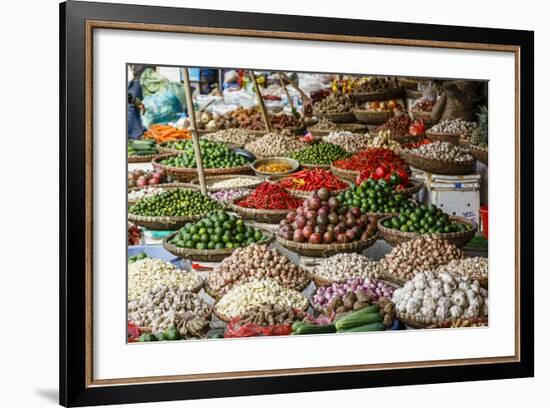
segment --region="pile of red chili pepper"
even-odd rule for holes
[[[292,190],[307,191],[316,191],[323,187],[329,190],[341,190],[348,187],[348,184],[336,177],[331,171],[317,168],[307,169],[292,174],[282,179],[278,182],[278,186]]]
[[[296,209],[302,204],[303,200],[294,197],[284,190],[283,188],[276,184],[266,181],[259,185],[251,194],[240,200],[236,204],[242,207],[258,209],[268,209],[272,210],[281,209]]]
[[[381,165],[385,165],[390,168],[391,171],[401,168],[408,168],[406,162],[398,155],[389,149],[383,148],[369,148],[369,149],[359,152],[349,158],[336,161],[332,164],[336,167],[347,170],[363,171],[372,173]]]

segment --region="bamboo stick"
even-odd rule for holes
[[[186,97],[187,108],[190,121],[190,127],[193,144],[197,167],[197,171],[199,180],[200,190],[203,195],[207,193],[201,152],[200,149],[199,138],[196,125],[195,113],[193,103],[190,83],[188,69],[183,67],[184,86]]]
[[[296,116],[297,114],[293,101],[291,98],[285,83],[284,82],[281,73],[278,73],[278,77],[281,85],[291,106],[292,114]]]
[[[252,80],[255,91],[257,95],[260,107],[261,112],[264,120],[265,127],[268,132],[272,132],[272,128],[265,105],[263,99],[262,95],[259,88],[256,77],[252,69],[249,73]]]
[[[281,74],[282,74],[284,78],[301,96],[303,101],[305,100],[309,100],[311,98],[291,79],[290,79],[286,73],[282,72]]]

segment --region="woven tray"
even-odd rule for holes
[[[263,222],[273,224],[278,224],[281,220],[285,219],[287,214],[294,209],[271,210],[265,209],[258,209],[241,207],[234,202],[238,200],[245,199],[243,198],[234,199],[227,202],[227,206],[230,210],[235,212],[242,218],[248,220],[252,220],[258,222]]]
[[[451,143],[457,145],[459,144],[459,141],[462,135],[459,133],[448,133],[436,132],[428,130],[425,133],[426,138],[433,142],[434,141],[439,141]]]
[[[349,182],[354,183],[357,177],[360,173],[360,171],[354,170],[348,170],[339,168],[333,165],[331,165],[330,170],[338,177],[344,180]]]
[[[309,169],[319,168],[321,169],[330,170],[331,166],[330,164],[325,165],[323,164],[314,164],[304,163],[300,162],[301,167]]]
[[[299,243],[287,240],[277,235],[276,239],[278,243],[290,251],[295,252],[301,255],[315,257],[328,257],[338,253],[355,252],[361,252],[375,243],[378,238],[378,233],[366,240],[361,240],[344,244],[319,244]]]
[[[463,162],[457,162],[448,160],[427,158],[413,153],[405,149],[400,149],[399,154],[409,165],[421,170],[431,173],[447,175],[461,175],[470,174],[473,172],[476,161],[472,156],[471,160]]]
[[[300,166],[299,162],[293,159],[285,157],[272,157],[266,158],[258,159],[251,164],[252,168],[256,175],[262,176],[267,177],[265,176],[282,175],[286,175],[294,172],[298,170]],[[273,173],[257,170],[258,167],[267,164],[283,164],[291,166],[291,169],[286,172],[280,173]]]
[[[467,148],[472,156],[479,161],[486,165],[488,165],[488,149],[482,148],[478,146],[471,144],[468,140],[462,139],[460,139],[459,142],[460,145]]]
[[[355,120],[355,116],[354,116],[353,112],[349,111],[351,112],[339,113],[334,112],[330,113],[326,113],[314,112],[314,115],[319,118],[325,118],[330,120],[335,123],[340,123],[351,122]]]
[[[401,190],[397,191],[394,192],[398,194],[409,197],[417,193],[423,189],[424,187],[424,182],[415,179],[411,179],[410,182],[412,184],[411,186]]]
[[[449,328],[453,321],[451,319],[437,323],[433,323],[431,319],[420,320],[415,317],[405,313],[396,312],[396,317],[402,322],[408,326],[416,329],[429,328],[435,329],[436,328]],[[474,318],[474,320],[478,320],[489,323],[487,318]]]
[[[162,152],[158,149],[157,149],[159,153],[157,154],[140,156],[136,155],[131,156],[127,156],[127,163],[145,163],[150,162],[157,156]]]
[[[475,318],[463,318],[463,320],[467,320],[472,322],[474,323],[481,324],[481,326],[474,326],[452,327],[452,324],[456,321],[450,320],[448,320],[434,324],[433,324],[427,327],[435,329],[440,328],[463,328],[478,327],[487,326],[489,321],[490,320],[486,317],[477,317]]]
[[[211,262],[218,262],[231,255],[236,248],[212,249],[202,250],[186,248],[182,248],[175,246],[168,242],[170,240],[177,234],[177,232],[168,236],[163,239],[162,245],[167,251],[176,256],[182,258],[196,261]],[[261,244],[270,244],[274,239],[273,235],[263,229],[262,234],[267,235],[267,239],[260,241]]]
[[[213,183],[224,180],[232,179],[236,177],[245,178],[255,182],[249,187],[239,187],[242,188],[249,189],[253,189],[260,185],[264,180],[256,176],[248,175],[236,175],[232,174],[230,175],[208,176],[205,179],[206,187],[209,192],[213,192],[225,190],[229,188],[214,188],[210,187]],[[190,183],[198,189],[199,181],[198,177],[191,179]]]
[[[141,190],[142,189],[150,187],[158,188],[162,188],[163,190],[167,190],[179,188],[198,190],[198,186],[190,183],[166,183],[162,184],[148,185],[144,187],[135,187],[128,189],[128,192]],[[128,198],[128,204],[129,206],[133,205],[138,202],[137,201],[129,200]]]
[[[437,239],[444,240],[460,248],[466,245],[474,236],[477,230],[477,225],[473,222],[465,218],[456,216],[450,216],[448,220],[470,226],[470,230],[461,232],[441,233],[430,234]],[[416,232],[403,232],[395,229],[387,228],[382,225],[383,221],[392,217],[385,217],[378,220],[377,227],[383,239],[391,245],[394,246],[418,237],[423,234]]]
[[[146,216],[141,216],[128,213],[128,221],[129,221],[138,226],[152,230],[174,230],[178,229],[182,227],[189,222],[196,221],[204,217],[207,214],[189,216],[181,217],[172,217],[164,216],[160,217]]]
[[[356,102],[375,101],[379,101],[393,99],[402,97],[404,94],[403,88],[398,87],[394,88],[367,93],[352,93],[355,98]]]
[[[374,125],[380,125],[385,123],[394,116],[394,111],[374,111],[358,109],[353,109],[353,113],[356,119],[360,122],[369,124]]]

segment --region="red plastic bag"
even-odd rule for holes
[[[266,336],[289,335],[292,331],[291,325],[284,325],[262,326],[252,323],[248,323],[241,325],[238,324],[240,318],[235,318],[228,323],[224,335],[225,338],[247,337],[262,336]]]
[[[127,322],[127,338],[128,342],[136,342],[140,336],[140,331],[137,325],[134,324],[129,322],[128,324]]]

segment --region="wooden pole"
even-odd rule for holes
[[[295,117],[298,113],[295,108],[293,101],[291,98],[285,83],[284,82],[281,73],[278,73],[278,77],[281,85],[285,93],[291,107],[292,113]]]
[[[310,98],[294,81],[289,78],[287,74],[283,72],[284,73],[280,73],[285,79],[301,96],[303,101],[305,100],[309,100]]]
[[[202,157],[200,149],[199,138],[196,125],[196,121],[191,89],[188,70],[187,68],[183,68],[184,85],[188,114],[190,121],[190,127],[194,150],[195,155],[200,188],[201,193],[206,196],[206,188],[203,164],[202,161]]]
[[[257,95],[260,107],[261,112],[264,120],[265,127],[268,132],[272,132],[272,128],[265,105],[263,99],[262,95],[259,88],[256,77],[252,69],[249,73],[252,80],[255,91]]]

